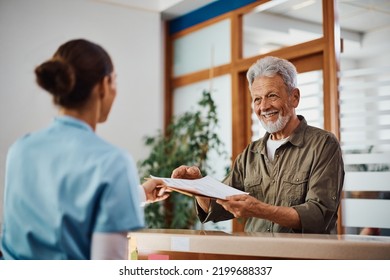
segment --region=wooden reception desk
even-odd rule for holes
[[[186,260],[197,259],[205,260],[210,259],[332,259],[350,260],[355,259],[390,259],[390,237],[374,236],[340,235],[301,234],[279,233],[236,233],[230,234],[218,231],[204,231],[184,230],[148,229],[129,233],[129,252],[133,252],[133,260],[136,247],[139,259],[147,259],[153,256],[160,256],[178,260],[182,259]]]

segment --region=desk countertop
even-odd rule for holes
[[[247,256],[271,258],[294,259],[390,259],[390,237],[374,236],[346,235],[304,234],[280,233],[228,233],[216,231],[177,230],[161,229],[149,229],[130,233],[128,239],[135,238],[138,249],[142,251],[152,251],[179,252],[228,255]]]

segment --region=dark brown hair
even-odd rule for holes
[[[106,76],[113,72],[113,65],[110,57],[106,51],[100,46],[96,44],[83,39],[78,39],[69,41],[60,46],[51,59],[36,67],[35,71],[37,83],[44,89],[53,95],[55,104],[68,108],[75,108],[85,104],[89,97],[94,86],[102,80]]]

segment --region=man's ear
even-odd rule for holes
[[[291,103],[294,107],[295,108],[297,107],[300,101],[300,90],[298,88],[294,88],[291,93]]]

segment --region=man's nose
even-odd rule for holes
[[[260,106],[260,110],[262,111],[266,110],[270,107],[270,103],[268,99],[269,98],[263,98],[261,101]]]

